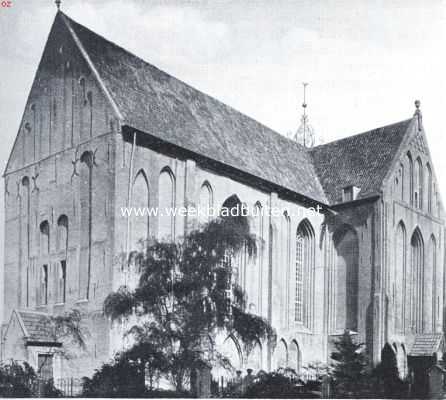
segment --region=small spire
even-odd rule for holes
[[[60,10],[61,2],[61,0],[55,0],[55,3],[58,10]]]
[[[416,109],[414,113],[414,117],[417,117],[418,127],[418,131],[421,131],[422,129],[422,114],[420,108],[421,103],[420,100],[415,100],[414,104],[415,104]]]

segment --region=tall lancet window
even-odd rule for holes
[[[423,297],[424,263],[424,246],[422,236],[420,231],[416,229],[411,238],[411,269],[412,291],[411,295],[412,307],[412,331],[418,333],[422,332],[423,324]]]
[[[314,231],[308,220],[304,220],[299,224],[296,235],[295,280],[295,322],[303,324],[306,326],[310,326],[311,310],[312,281],[314,264]]]
[[[159,199],[158,206],[159,204],[158,223],[158,238],[162,240],[173,240],[175,236],[175,219],[173,214],[175,205],[175,178],[171,170],[166,167],[162,171],[159,177],[159,186],[158,190]]]
[[[404,200],[404,195],[405,185],[404,181],[405,177],[404,169],[404,166],[401,162],[399,172],[400,190],[400,198],[403,202]]]
[[[149,236],[149,216],[147,212],[149,205],[149,187],[147,178],[143,170],[140,170],[137,174],[134,181],[132,189],[131,206],[135,211],[130,217],[129,232],[130,230],[130,250],[137,250],[141,251],[145,248],[147,240]]]
[[[283,300],[282,312],[283,312],[282,320],[288,327],[290,316],[290,312],[289,308],[290,300],[290,270],[291,256],[290,252],[291,242],[291,223],[290,218],[287,212],[285,211],[282,216],[281,231],[281,238],[282,236],[281,245],[282,247],[281,252],[282,256],[281,265],[283,266],[282,275],[282,279],[284,291],[281,295]]]
[[[427,204],[428,212],[431,213],[432,211],[432,202],[433,188],[433,184],[432,171],[429,163],[428,162],[426,166],[427,172]]]
[[[66,299],[66,285],[67,269],[66,271],[67,263],[68,241],[68,219],[66,215],[62,215],[58,218],[57,225],[57,245],[59,257],[59,262],[56,273],[56,293],[57,303],[65,303]]]
[[[436,332],[436,322],[438,319],[438,313],[437,309],[439,290],[438,291],[437,272],[437,268],[436,241],[435,237],[431,235],[428,246],[428,250],[427,263],[424,274],[424,302],[425,300],[424,309],[424,325],[423,327],[425,332]]]
[[[409,151],[407,154],[407,160],[409,168],[408,173],[408,187],[409,193],[408,200],[413,207],[414,203],[414,177],[413,164],[413,160],[411,155]]]
[[[396,333],[403,333],[405,328],[405,316],[407,311],[405,306],[406,302],[406,253],[407,249],[406,242],[406,231],[402,220],[398,225],[396,232],[395,249],[394,253],[395,259],[391,272],[390,281],[390,289],[393,307],[394,323],[394,328]]]
[[[40,225],[40,253],[42,264],[39,275],[39,283],[38,304],[41,305],[46,305],[48,301],[48,256],[50,249],[50,230],[48,221],[43,221]]]
[[[94,161],[93,154],[89,151],[85,151],[80,158],[81,163],[80,170],[80,191],[81,225],[81,259],[79,275],[79,298],[84,299],[89,299],[90,291],[90,285],[92,262],[92,237],[93,215],[92,209],[93,195],[92,191],[93,185],[93,169]]]
[[[414,200],[414,204],[416,208],[422,209],[423,205],[423,170],[422,163],[420,158],[417,158],[416,163],[415,161],[414,177],[415,183]]]
[[[20,210],[22,218],[23,234],[22,242],[21,244],[23,252],[22,252],[24,260],[21,260],[21,264],[26,268],[26,306],[29,307],[30,265],[30,256],[31,234],[31,207],[30,182],[28,177],[24,177],[22,180],[22,191],[20,199]]]
[[[49,254],[50,248],[50,232],[49,225],[48,221],[44,220],[40,225],[40,255],[42,256],[46,256]]]

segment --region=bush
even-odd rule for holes
[[[364,344],[355,342],[347,330],[334,344],[336,350],[330,355],[334,362],[334,366],[332,374],[333,380],[333,388],[335,397],[340,398],[358,398],[369,397],[370,389],[370,364],[366,354]]]
[[[52,380],[44,381],[40,380],[32,367],[26,362],[21,363],[11,359],[10,361],[0,364],[0,397],[61,397],[62,393],[55,388]]]
[[[262,371],[257,374],[253,381],[245,390],[243,397],[250,398],[318,398],[321,396],[315,391],[320,389],[320,385],[316,382],[309,383],[308,385],[299,379],[296,373],[290,369],[279,369],[279,370],[268,373]]]
[[[82,397],[123,398],[169,398],[190,397],[188,393],[164,390],[149,390],[145,385],[145,370],[144,366],[121,355],[117,355],[112,362],[103,364],[100,369],[96,370],[92,378],[84,377],[82,385]]]

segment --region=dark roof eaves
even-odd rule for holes
[[[234,176],[240,176],[240,173],[244,174],[248,180],[243,182],[249,182],[250,177],[256,179],[272,189],[276,192],[284,192],[293,195],[297,198],[302,200],[302,202],[310,204],[318,204],[322,205],[328,209],[331,207],[327,199],[317,199],[303,194],[291,188],[280,185],[262,177],[258,176],[243,169],[220,160],[215,159],[199,153],[187,148],[163,139],[158,136],[134,126],[126,123],[121,124],[124,132],[126,129],[135,130],[143,134],[147,135],[153,140],[160,143],[164,143],[174,148],[179,149],[184,152],[184,154],[193,159],[208,164],[213,164],[223,166],[235,172],[239,172]],[[317,176],[316,171],[315,172],[315,176]],[[313,167],[312,163],[310,166]]]

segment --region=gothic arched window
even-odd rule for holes
[[[432,211],[432,200],[433,188],[433,184],[432,171],[429,163],[428,162],[426,166],[427,172],[427,204],[428,212],[431,213]]]
[[[48,303],[48,265],[46,264],[42,266],[40,274],[40,305],[47,305]]]
[[[437,262],[436,241],[435,237],[431,234],[428,247],[428,264],[426,269],[425,267],[424,286],[424,291],[425,299],[424,312],[423,314],[425,318],[424,325],[424,329],[431,330],[432,333],[436,332],[436,322],[438,319],[439,297],[440,291],[438,290],[437,273]]]
[[[158,203],[159,207],[158,228],[158,239],[173,240],[175,235],[175,222],[173,213],[175,205],[175,178],[172,172],[169,168],[164,168],[160,174],[159,179],[159,199]]]
[[[404,166],[401,162],[400,167],[399,173],[400,177],[400,198],[403,202],[404,200],[404,194],[405,186],[404,181],[405,177],[404,170]]]
[[[81,252],[81,269],[79,275],[79,297],[83,299],[88,299],[90,292],[91,267],[92,261],[92,237],[93,215],[92,205],[93,197],[92,189],[93,187],[93,172],[94,158],[92,152],[87,151],[82,154],[80,159],[81,163],[80,168],[80,209],[81,217],[81,248],[86,249]]]
[[[416,208],[422,209],[423,205],[423,169],[421,160],[418,156],[415,163],[414,177],[415,183],[414,200],[414,204]]]
[[[412,305],[412,316],[411,320],[412,324],[412,331],[419,333],[422,331],[423,326],[423,284],[424,276],[423,278],[424,268],[424,246],[422,236],[420,231],[416,228],[411,238],[411,271],[412,291],[411,295]]]
[[[406,230],[402,220],[397,227],[395,239],[395,252],[394,250],[395,259],[390,272],[390,295],[392,300],[394,320],[394,328],[396,333],[403,333],[405,328],[405,319],[406,311],[405,307],[406,299],[406,253],[407,249],[406,242]]]
[[[281,272],[284,290],[282,294],[282,310],[283,315],[281,320],[288,326],[290,316],[289,315],[289,305],[291,300],[290,295],[291,257],[290,246],[291,248],[291,221],[289,216],[286,211],[283,213],[282,220],[281,232],[282,236],[281,243],[282,247],[281,251],[282,257],[281,264],[283,267],[282,274]]]
[[[413,160],[411,155],[409,151],[407,154],[407,158],[409,167],[408,176],[409,183],[408,187],[409,191],[409,195],[408,197],[409,201],[412,206],[414,205],[414,183],[413,164]]]
[[[40,254],[43,255],[48,255],[50,250],[50,231],[49,224],[47,220],[44,220],[40,225]]]
[[[66,215],[62,215],[58,218],[57,225],[57,240],[56,238],[57,246],[57,250],[60,251],[65,251],[66,253],[68,246],[68,218]]]
[[[303,324],[309,328],[310,320],[311,303],[310,305],[312,281],[314,262],[314,231],[309,221],[306,219],[299,224],[296,234],[296,246],[295,269],[295,322]]]
[[[24,230],[23,241],[20,245],[22,246],[24,260],[20,260],[20,263],[24,266],[26,266],[26,305],[29,306],[29,291],[30,269],[30,258],[31,236],[31,206],[30,183],[29,178],[26,176],[22,178],[22,184],[20,200],[20,214],[23,219],[24,225]]]
[[[66,215],[62,215],[58,218],[57,225],[57,247],[59,252],[62,252],[61,256],[56,273],[56,297],[58,303],[65,303],[66,299],[66,279],[67,273],[66,269],[67,263],[68,241],[68,218]]]

